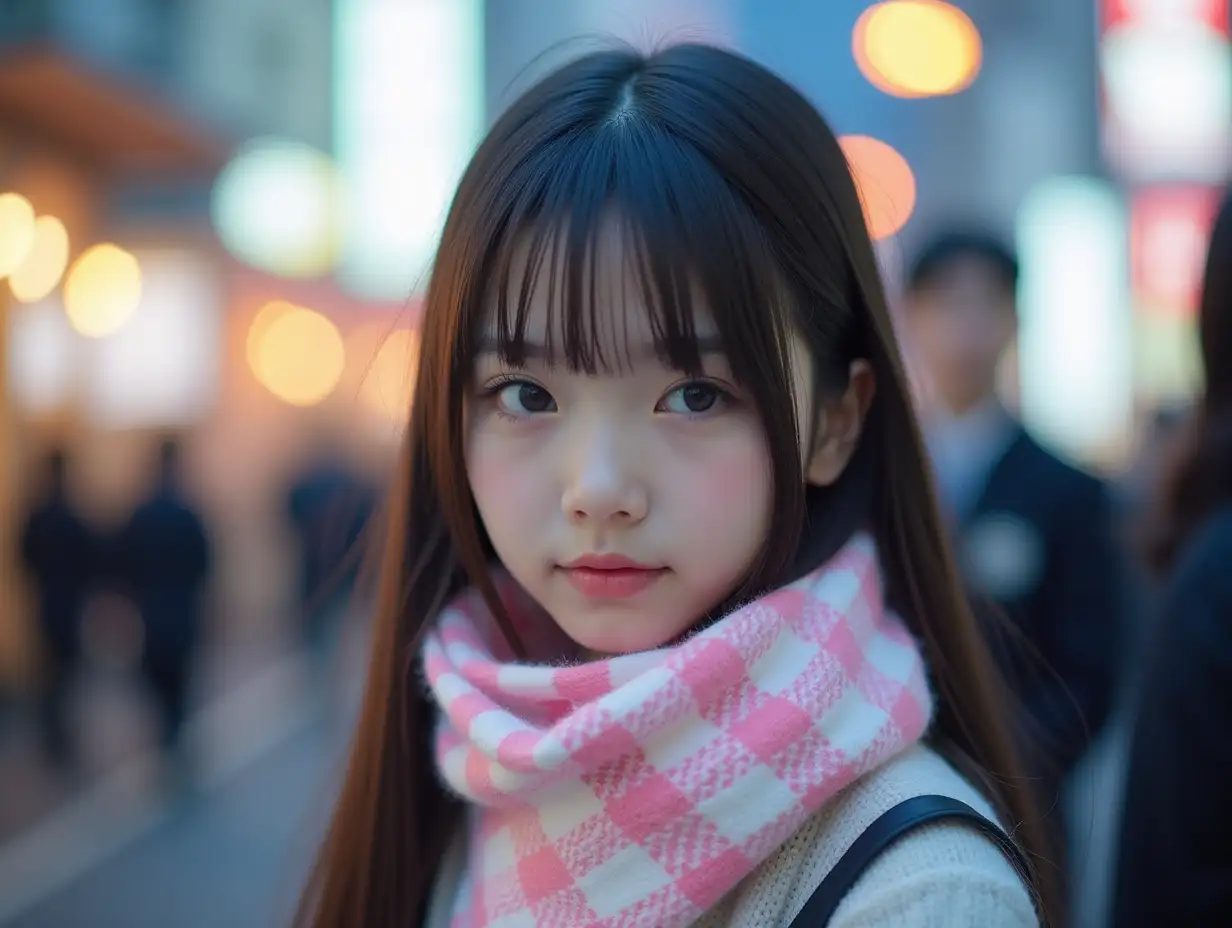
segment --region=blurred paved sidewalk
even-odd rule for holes
[[[8,917],[0,911],[0,923],[7,928],[266,928],[288,924],[327,818],[343,742],[319,720],[287,731],[258,758],[213,789],[173,809],[133,841],[77,877]]]
[[[70,800],[73,795],[108,776],[154,744],[155,715],[141,684],[116,672],[94,669],[82,676],[75,689],[72,708],[72,727],[81,758],[81,771],[73,783],[47,764],[41,752],[31,704],[10,705],[0,724],[0,846]],[[269,671],[292,652],[290,646],[272,642],[240,647],[219,647],[204,653],[196,684],[198,709],[217,703],[220,698]]]
[[[79,886],[115,861],[127,868],[139,848],[166,832],[194,808],[212,808],[253,770],[315,725],[345,738],[362,680],[365,634],[360,623],[352,623],[343,633],[329,679],[322,681],[302,652],[276,647],[221,650],[205,656],[199,681],[200,700],[185,733],[195,765],[194,786],[186,796],[167,789],[166,768],[153,747],[153,717],[138,687],[103,673],[84,682],[75,709],[90,774],[77,788],[55,781],[40,758],[32,725],[19,719],[0,735],[0,811],[6,828],[0,834],[0,925],[9,925],[31,913],[54,909],[62,897],[80,898]],[[112,911],[106,924],[129,925],[121,911]],[[221,852],[218,865],[236,870],[226,859],[232,852]],[[218,821],[213,812],[206,812],[205,822]]]

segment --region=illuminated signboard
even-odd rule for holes
[[[141,299],[134,316],[111,335],[89,342],[83,358],[84,396],[88,414],[96,424],[108,428],[178,427],[197,423],[211,411],[216,400],[222,371],[222,323],[224,302],[216,267],[206,258],[188,249],[152,249],[134,251],[143,272]]]
[[[1187,186],[1150,188],[1136,192],[1131,198],[1131,266],[1134,291],[1141,309],[1150,313],[1187,316],[1195,311],[1199,296],[1210,232],[1219,203],[1219,191],[1209,187]]]
[[[338,0],[336,11],[335,143],[344,194],[341,283],[363,297],[385,300],[405,299],[423,285],[456,184],[483,131],[483,0]]]
[[[1106,32],[1115,27],[1147,23],[1172,24],[1200,23],[1217,32],[1227,33],[1229,25],[1229,0],[1103,0],[1100,6],[1100,32]]]
[[[1085,177],[1054,177],[1038,185],[1026,198],[1019,213],[1016,232],[1021,261],[1019,358],[1021,410],[1025,422],[1051,443],[1078,457],[1098,453],[1126,439],[1133,418],[1133,327],[1128,289],[1127,224],[1121,194],[1107,182]]]
[[[1133,182],[1181,178],[1217,184],[1227,177],[1232,141],[1232,49],[1228,37],[1228,0],[1105,0],[1101,7],[1101,76],[1102,130],[1105,156],[1117,172]]]

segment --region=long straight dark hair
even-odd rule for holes
[[[415,660],[424,628],[462,584],[475,584],[509,633],[487,571],[492,557],[464,473],[464,399],[480,334],[495,314],[502,355],[518,363],[533,279],[547,266],[558,355],[572,369],[592,371],[611,365],[599,344],[605,327],[591,291],[598,230],[615,215],[630,241],[660,350],[673,367],[700,370],[691,303],[700,293],[718,329],[735,376],[760,411],[773,463],[773,533],[738,597],[781,584],[805,560],[819,566],[859,529],[870,528],[879,546],[888,598],[921,641],[939,700],[932,737],[985,773],[982,785],[1028,851],[1043,859],[1042,833],[1007,737],[1001,689],[959,585],[945,536],[860,201],[846,160],[833,132],[803,96],[766,69],[731,52],[699,45],[677,45],[647,56],[623,49],[592,53],[551,74],[511,106],[478,149],[453,200],[426,298],[420,366],[402,468],[393,499],[366,694],[344,785],[299,920],[315,928],[392,928],[421,923],[440,860],[460,823],[460,805],[437,780],[430,748],[434,714]],[[852,360],[867,359],[875,373],[877,389],[856,454],[832,487],[805,491],[786,346],[793,333],[808,343],[817,373],[814,390],[824,398],[844,389]],[[1031,873],[1044,913],[1050,909],[1049,879]]]
[[[1216,507],[1232,501],[1232,366],[1228,360],[1232,355],[1232,191],[1227,193],[1215,221],[1210,239],[1198,315],[1198,331],[1205,385],[1172,453],[1147,536],[1147,561],[1160,574],[1168,572],[1192,535]]]

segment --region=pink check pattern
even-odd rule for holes
[[[511,663],[494,657],[490,617],[477,593],[467,592],[443,612],[427,639],[423,655],[429,685],[440,709],[436,759],[444,781],[471,804],[467,874],[455,899],[453,925],[498,928],[684,926],[716,904],[840,790],[920,739],[929,724],[932,703],[919,650],[901,621],[885,609],[874,543],[859,535],[823,568],[732,613],[681,643],[659,650],[570,666]],[[507,609],[525,609],[525,601],[506,577],[499,584]]]

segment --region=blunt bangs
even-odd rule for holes
[[[614,301],[634,299],[647,310],[656,352],[666,365],[695,376],[702,371],[697,302],[704,299],[707,314],[737,382],[773,382],[777,389],[790,390],[791,378],[783,363],[791,319],[784,278],[756,218],[711,163],[667,127],[638,111],[626,110],[544,144],[527,144],[528,155],[488,188],[489,202],[478,207],[487,216],[498,216],[480,249],[486,291],[472,293],[473,305],[464,308],[463,357],[473,360],[484,337],[493,337],[503,362],[520,367],[527,355],[527,329],[532,294],[540,287],[547,297],[546,361],[591,374],[622,369],[628,361],[627,344],[609,310]],[[599,268],[605,237],[615,235],[627,268]],[[633,280],[637,294],[600,293],[601,280]]]

